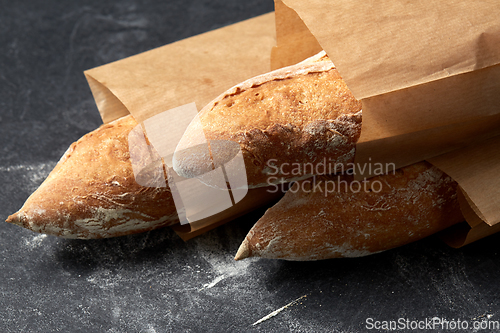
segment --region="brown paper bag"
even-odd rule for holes
[[[275,27],[274,12],[170,44],[162,47],[86,71],[85,74],[104,122],[109,122],[130,113],[141,124],[165,111],[193,103],[200,109],[207,103],[232,86],[249,78],[269,71],[271,49],[275,44]],[[265,188],[249,190],[244,199],[222,212],[187,225],[174,227],[180,236],[186,240],[259,207],[272,203],[282,196],[282,193],[272,193]]]
[[[274,68],[294,63],[317,52],[318,44],[327,52],[353,93],[363,104],[363,125],[361,137],[357,147],[356,163],[383,163],[400,167],[427,159],[453,177],[460,184],[462,208],[469,224],[461,230],[470,230],[470,235],[464,235],[468,242],[495,232],[500,221],[500,191],[500,161],[498,136],[500,132],[500,23],[500,2],[427,1],[411,2],[396,0],[380,2],[329,0],[300,1],[296,0],[276,0],[276,14],[278,45],[273,51],[272,63]],[[288,51],[302,46],[301,54],[294,54]]]

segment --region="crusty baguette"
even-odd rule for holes
[[[119,236],[151,230],[176,223],[178,219],[171,193],[168,187],[145,187],[138,184],[135,180],[129,153],[128,136],[137,123],[131,116],[127,116],[97,129],[73,143],[42,185],[29,197],[23,207],[16,213],[10,216],[7,221],[37,232],[55,235],[61,237],[87,239]]]
[[[343,257],[356,257],[368,255],[400,246],[428,236],[463,220],[456,196],[456,184],[450,177],[426,162],[421,162],[398,170],[393,174],[374,177],[367,182],[354,184],[352,177],[335,175],[315,177],[315,182],[321,186],[315,188],[311,179],[295,183],[283,198],[276,205],[269,209],[250,231],[241,245],[236,255],[235,260],[253,257],[294,260],[316,260]],[[330,193],[325,195],[327,187]],[[337,185],[332,192],[333,184]],[[362,188],[359,192],[359,184]]]
[[[219,96],[200,111],[199,117],[200,121],[191,123],[181,140],[174,155],[174,171],[187,178],[195,177],[205,173],[225,162],[223,154],[230,155],[223,149],[218,152],[212,149],[211,154],[197,152],[189,147],[199,142],[201,122],[206,139],[212,141],[230,140],[239,144],[243,154],[249,188],[267,186],[271,183],[277,183],[306,178],[310,176],[305,169],[296,172],[283,166],[295,163],[308,164],[326,163],[329,171],[339,165],[351,162],[354,156],[355,146],[361,132],[361,103],[355,99],[326,54],[322,52],[304,62],[255,77],[235,86]],[[278,168],[270,167],[271,163]]]

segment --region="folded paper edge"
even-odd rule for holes
[[[308,58],[322,51],[321,47],[314,35],[313,35],[299,16],[296,11],[289,7],[281,0],[275,0],[275,18],[276,40],[276,44],[271,51],[271,70],[275,70],[284,67],[295,64]],[[292,32],[290,32],[291,26],[293,26]]]
[[[473,227],[470,226],[467,222],[463,222],[455,225],[449,228],[444,230],[440,235],[441,240],[443,240],[445,244],[453,248],[460,248],[484,238],[494,234],[500,232],[500,224],[492,226],[488,226],[486,223],[482,223]]]
[[[84,73],[93,96],[97,107],[103,121],[106,124],[122,117],[130,114],[130,111],[126,107],[112,91],[102,83],[95,79],[91,74],[91,70],[83,72]]]
[[[479,209],[474,203],[464,189],[460,186],[458,186],[457,191],[457,195],[461,210],[467,222],[472,228],[483,223],[490,225],[488,226],[493,226],[494,224],[487,223],[486,219]]]

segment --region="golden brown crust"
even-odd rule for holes
[[[177,215],[169,187],[143,187],[136,182],[130,159],[128,140],[129,133],[138,124],[130,115],[96,129],[73,143],[42,185],[30,196],[22,208],[8,218],[7,222],[14,223],[34,231],[69,238],[78,238],[85,239],[121,236],[150,230],[178,222]]]
[[[237,253],[236,260],[254,256],[268,258],[294,260],[316,260],[341,257],[354,257],[368,255],[400,246],[428,236],[463,220],[456,196],[456,184],[453,180],[438,169],[425,162],[421,162],[398,170],[393,174],[374,177],[366,183],[357,183],[349,176],[320,176],[315,178],[316,188],[312,178],[297,182],[277,204],[268,210],[249,232]],[[327,187],[330,191],[325,195]],[[363,186],[360,191],[358,185]]]
[[[200,119],[207,140],[229,140],[238,143],[241,147],[246,168],[248,184],[252,187],[268,186],[270,181],[268,161],[272,160],[279,167],[286,163],[326,163],[336,164],[352,162],[355,145],[361,132],[361,103],[355,99],[329,59],[323,53],[304,62],[250,79],[228,90],[200,111]],[[206,155],[197,159],[189,152],[184,156],[176,155],[173,168],[180,174],[186,177],[194,177],[210,170],[211,164],[205,161]],[[274,183],[288,181],[306,176],[308,174],[294,175],[279,172],[273,175]],[[195,125],[188,127],[183,139],[186,143],[196,136]],[[184,149],[182,140],[177,149]]]

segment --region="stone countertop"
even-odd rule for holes
[[[467,321],[470,332],[474,323],[500,321],[497,277],[500,273],[499,234],[461,249],[453,250],[434,237],[390,251],[363,258],[305,262],[251,259],[235,262],[233,256],[246,233],[264,211],[259,210],[185,243],[169,228],[132,236],[92,241],[69,240],[38,234],[6,223],[0,224],[0,326],[3,332],[369,332],[370,321],[445,319]],[[129,0],[111,1],[41,1],[24,0],[4,4],[0,13],[0,180],[0,219],[4,220],[18,209],[49,173],[71,142],[99,126],[101,121],[91,94],[83,74],[85,70],[181,39],[274,10],[272,0],[234,1],[227,0],[207,1],[196,0],[146,1]]]

